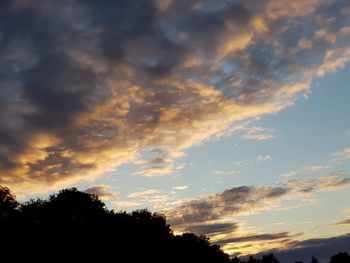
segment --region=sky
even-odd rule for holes
[[[76,187],[80,190],[100,195],[110,209],[130,211],[145,208],[165,214],[175,233],[190,231],[206,235],[231,255],[243,256],[273,251],[286,262],[307,259],[313,254],[325,259],[341,250],[349,251],[350,233],[350,116],[350,2],[346,0],[154,0],[118,1],[74,0],[52,1],[6,0],[0,3],[0,184],[11,188],[20,200],[45,196],[66,187]]]

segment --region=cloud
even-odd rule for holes
[[[308,171],[320,171],[324,169],[329,168],[329,166],[319,165],[313,165],[309,166],[305,166],[304,165],[303,170]]]
[[[144,151],[146,153],[151,156],[147,159],[142,159],[140,158],[134,163],[140,165],[142,169],[134,173],[136,175],[148,177],[170,174],[177,170],[181,170],[184,166],[183,164],[176,165],[174,160],[183,157],[185,153],[177,151],[169,152],[163,149],[153,149],[148,152]]]
[[[220,234],[228,232],[232,232],[238,229],[239,227],[238,223],[213,223],[215,224],[210,224],[194,225],[187,228],[186,231],[197,234],[211,235],[219,233]]]
[[[348,36],[350,35],[350,27],[348,26],[344,27],[342,27],[339,32],[341,34],[339,35]]]
[[[301,38],[300,40],[299,38],[298,47],[298,48],[303,49],[311,49],[313,45],[312,41],[306,38]]]
[[[350,7],[345,7],[342,9],[342,13],[348,15],[350,15]]]
[[[136,207],[142,205],[142,203],[140,202],[130,201],[126,201],[118,200],[114,202],[113,201],[114,206],[118,208],[119,209],[123,209],[132,207]]]
[[[159,190],[155,189],[149,189],[145,190],[131,193],[130,194],[126,196],[129,198],[135,198],[146,197],[152,195],[159,194],[160,192]]]
[[[229,171],[222,170],[214,170],[214,174],[219,175],[229,176],[235,175],[239,172],[236,171],[234,171],[228,170]]]
[[[320,238],[301,240],[302,241],[295,240],[287,242],[289,248],[281,250],[276,249],[269,251],[264,252],[266,253],[271,252],[275,254],[281,262],[291,263],[297,261],[309,261],[312,255],[322,262],[328,262],[331,256],[335,255],[342,251],[350,253],[349,248],[350,234],[346,234],[327,238]]]
[[[335,225],[343,225],[350,224],[350,219],[346,219],[342,220],[338,222],[335,223]]]
[[[308,179],[284,179],[283,181],[270,186],[237,186],[219,193],[195,198],[183,201],[180,205],[169,210],[167,210],[168,220],[174,230],[181,232],[192,231],[199,234],[207,234],[213,242],[221,245],[226,252],[232,255],[248,255],[261,251],[265,252],[270,250],[274,252],[278,252],[297,249],[307,245],[310,240],[301,240],[306,237],[301,233],[292,233],[284,231],[273,233],[261,233],[258,228],[244,227],[243,223],[236,222],[237,218],[240,217],[260,213],[264,211],[278,211],[290,208],[284,205],[293,202],[293,208],[304,205],[306,200],[313,200],[316,194],[325,191],[334,191],[342,189],[348,189],[350,186],[350,177],[348,173],[344,171],[334,171],[327,175]],[[348,223],[347,220],[338,223]],[[325,244],[329,241],[325,239]]]
[[[179,186],[173,186],[172,189],[177,190],[184,190],[188,189],[189,186],[187,185],[183,185]]]
[[[306,262],[310,260],[313,255],[322,262],[329,262],[330,257],[342,251],[349,251],[348,245],[350,234],[343,235],[324,238],[310,238],[302,239],[302,233],[294,234],[286,232],[281,232],[279,233],[269,233],[252,235],[240,236],[231,240],[227,239],[228,243],[220,243],[224,246],[231,256],[239,256],[244,260],[250,255],[254,255],[256,257],[261,258],[262,255],[269,253],[274,253],[275,255],[281,262],[292,263],[296,261],[301,261]],[[261,252],[256,253],[257,250]]]
[[[271,160],[272,159],[270,155],[260,155],[255,159],[260,162],[263,161]]]
[[[115,193],[112,193],[111,190],[111,186],[109,185],[98,185],[90,187],[83,191],[90,194],[94,194],[99,196],[99,197],[103,199],[107,199],[107,200],[115,196]]]
[[[346,148],[341,151],[334,153],[331,154],[332,158],[333,157],[332,161],[336,162],[340,162],[345,160],[350,159],[350,148]]]
[[[123,0],[104,3],[96,0],[59,1],[2,1],[0,11],[0,62],[2,66],[0,72],[0,184],[5,184],[18,191],[44,191],[84,180],[90,180],[127,162],[144,161],[142,153],[146,151],[157,153],[140,165],[142,170],[137,175],[148,176],[171,174],[175,168],[174,162],[186,149],[225,132],[238,122],[278,112],[294,104],[298,97],[309,90],[312,78],[343,68],[350,58],[348,49],[349,37],[345,28],[349,26],[347,2],[339,0],[329,2],[317,0],[299,1],[276,0],[223,2],[218,0],[204,1],[131,1]],[[270,134],[249,132],[241,137],[245,139],[264,140],[272,138]]]
[[[339,49],[335,49],[327,51],[322,65],[319,67],[317,75],[319,76],[323,76],[328,72],[336,72],[337,69],[345,67],[345,66],[348,61],[350,57],[350,48],[337,48]]]
[[[264,241],[269,241],[279,239],[283,239],[293,237],[292,235],[291,235],[287,232],[279,232],[281,233],[267,234],[251,234],[246,236],[242,236],[226,239],[221,240],[218,242],[221,246],[222,245],[229,243],[245,242]]]
[[[253,126],[255,127],[241,127],[243,128],[240,128],[246,132],[240,137],[245,140],[250,140],[263,141],[271,139],[275,137],[272,135],[270,130],[259,127]]]
[[[297,200],[306,196],[319,192],[328,191],[333,191],[350,187],[350,177],[348,173],[343,171],[334,171],[328,175],[310,179],[288,179],[278,184],[271,186],[237,186],[219,193],[202,197],[184,202],[184,203],[168,212],[169,217],[169,221],[176,229],[185,229],[193,225],[214,222],[218,220],[226,220],[235,216],[250,214],[275,209],[283,199],[288,199]]]
[[[268,14],[271,18],[276,19],[282,17],[300,17],[308,15],[310,15],[315,12],[316,7],[320,4],[321,0],[296,0],[292,2],[288,1],[270,0],[267,4],[267,8]]]
[[[307,180],[291,179],[287,180],[286,183],[287,186],[293,189],[300,194],[308,194],[312,193],[316,191],[332,191],[349,187],[350,185],[350,177],[349,173],[345,171],[340,170],[338,171],[334,171],[327,175]],[[302,181],[302,186],[301,184]]]
[[[288,177],[292,177],[298,174],[298,172],[296,171],[288,171],[288,172],[281,174],[281,176],[287,178]]]
[[[350,215],[350,207],[343,207],[341,211],[341,214],[346,215]]]
[[[262,134],[251,134],[247,133],[249,134],[245,134],[241,137],[243,138],[241,139],[250,140],[265,141],[266,140],[272,139],[273,137],[272,135]]]
[[[189,225],[197,224],[225,218],[226,217],[241,214],[245,212],[252,211],[256,212],[260,210],[271,209],[268,203],[285,195],[289,192],[288,188],[276,186],[277,187],[263,187],[239,186],[228,189],[221,193],[200,198],[196,200],[189,201],[174,209],[169,214],[169,219],[171,224],[180,228],[186,227]]]

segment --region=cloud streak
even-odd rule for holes
[[[338,222],[335,223],[335,225],[345,225],[350,224],[350,219],[346,219],[342,220]]]
[[[289,247],[287,249],[277,250],[279,249],[271,250],[281,261],[289,263],[295,262],[295,260],[305,261],[310,260],[310,255],[313,255],[321,261],[325,262],[329,261],[330,257],[337,254],[341,251],[345,251],[349,252],[350,233],[348,233],[343,235],[326,238],[321,238],[309,239],[298,241],[296,240],[287,242]]]
[[[111,190],[111,186],[107,185],[98,185],[90,187],[83,191],[89,194],[93,194],[98,196],[100,198],[106,200],[110,199],[114,197],[115,197],[116,193],[113,193]]]

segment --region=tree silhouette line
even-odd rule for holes
[[[20,258],[35,262],[43,260],[49,262],[58,260],[65,261],[76,261],[80,262],[96,260],[98,262],[160,262],[164,263],[187,262],[222,263],[244,263],[237,257],[230,259],[228,254],[224,253],[218,245],[212,245],[207,237],[203,235],[196,235],[192,233],[184,233],[180,235],[175,235],[167,223],[164,215],[146,210],[137,210],[130,213],[108,210],[103,202],[95,195],[79,191],[75,188],[64,189],[55,194],[50,195],[47,199],[33,199],[20,204],[8,188],[0,186],[0,254],[3,258],[10,255],[13,261]],[[260,260],[251,256],[245,263],[280,263],[273,254],[265,254]],[[339,253],[331,258],[330,263],[350,263],[350,256],[346,253]],[[313,257],[310,263],[318,263],[317,259]]]

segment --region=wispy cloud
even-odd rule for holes
[[[350,219],[345,219],[340,221],[339,221],[334,224],[336,225],[345,225],[350,224]]]
[[[255,159],[260,162],[263,161],[267,161],[272,159],[270,155],[260,155]]]
[[[236,171],[228,170],[214,170],[214,174],[219,175],[224,175],[228,176],[231,175],[235,175],[239,172]]]
[[[186,231],[188,231],[199,235],[200,234],[209,235],[226,233],[228,232],[229,233],[233,232],[239,228],[239,224],[237,223],[215,223],[211,224],[204,224],[194,225],[187,228]]]
[[[113,204],[117,209],[121,209],[122,210],[128,208],[132,208],[137,207],[143,204],[140,202],[134,201],[130,201],[116,200],[118,201],[114,201]]]
[[[113,193],[110,185],[95,185],[97,186],[93,186],[88,188],[87,189],[83,191],[90,194],[94,194],[97,195],[102,199],[103,199],[107,200],[112,198],[116,196],[118,194],[114,192]]]
[[[288,233],[289,232],[280,232],[282,233],[266,234],[251,234],[246,236],[242,236],[226,239],[221,240],[220,239],[219,244],[223,245],[223,244],[239,242],[245,242],[264,241],[269,241],[273,240],[289,238],[293,236]]]
[[[263,141],[272,139],[275,136],[271,134],[272,130],[256,126],[251,127],[247,126],[242,126],[240,129],[244,131],[244,134],[240,137],[245,140],[250,140]]]
[[[310,166],[305,166],[304,165],[303,170],[308,171],[319,171],[330,168],[332,166],[328,165],[308,165]]]
[[[129,198],[135,198],[146,197],[152,195],[159,194],[160,192],[159,190],[155,189],[146,189],[148,190],[144,190],[136,192],[131,193],[126,196]]]
[[[340,162],[345,160],[350,159],[350,148],[346,148],[338,152],[332,153],[331,156],[333,157],[332,161],[336,162]]]
[[[179,186],[173,186],[172,189],[177,190],[184,190],[188,189],[189,186],[187,185],[183,185]]]

